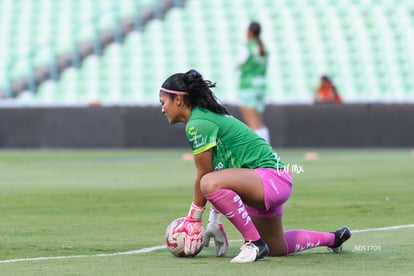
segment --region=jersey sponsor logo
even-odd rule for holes
[[[266,79],[263,77],[256,77],[251,80],[252,84],[252,85],[256,86],[265,85],[266,83]]]
[[[199,149],[205,146],[210,145],[216,145],[217,143],[217,138],[214,136],[208,137],[210,136],[204,136],[204,137],[200,134],[198,134],[196,127],[192,126],[188,129],[187,133],[192,136],[192,137],[188,139],[191,144],[192,142],[192,148],[195,149]]]
[[[200,135],[195,134],[192,138],[189,139],[189,142],[192,143],[193,150],[201,147],[205,145],[206,145],[206,137],[204,138]]]
[[[193,149],[196,149],[206,145],[207,139],[205,136],[203,139],[202,135],[198,134],[197,135],[197,130],[195,126],[191,126],[188,130],[188,134],[192,136],[189,140],[190,144],[191,142],[193,146]]]

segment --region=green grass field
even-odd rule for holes
[[[343,254],[329,254],[325,248],[318,248],[286,257],[270,258],[252,264],[230,264],[230,259],[240,251],[241,237],[229,223],[225,224],[231,242],[228,256],[224,258],[214,258],[214,248],[205,248],[196,258],[175,258],[165,249],[155,247],[164,245],[164,231],[169,222],[178,217],[186,215],[192,198],[192,187],[195,174],[193,162],[182,160],[183,150],[154,150],[10,151],[0,151],[0,275],[319,275],[323,274],[348,275],[411,275],[414,268],[414,227],[378,231],[356,231],[345,245]],[[399,149],[317,150],[319,156],[318,160],[304,160],[306,149],[278,151],[285,163],[302,167],[304,171],[293,175],[294,187],[292,196],[285,206],[284,229],[300,228],[327,231],[333,231],[344,224],[355,230],[414,224],[414,157],[410,149]],[[41,257],[53,257],[57,256],[78,256],[65,259],[35,259]],[[108,254],[131,251],[144,248],[134,254],[112,255]],[[205,212],[205,222],[209,213]]]

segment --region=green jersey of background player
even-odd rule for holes
[[[268,61],[268,53],[260,36],[261,32],[261,25],[257,22],[251,22],[248,27],[246,35],[247,41],[239,51],[238,60],[240,71],[240,77],[238,93],[238,98],[243,121],[258,134],[266,140],[270,145],[270,133],[263,119],[262,113],[264,112],[265,108],[266,80],[266,73]]]
[[[266,80],[267,58],[267,52],[262,57],[260,54],[259,46],[256,40],[249,40],[245,46],[246,52],[247,50],[245,61],[241,66],[241,74],[239,88],[241,90],[265,90],[266,86]]]

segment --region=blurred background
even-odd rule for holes
[[[414,147],[414,0],[174,0],[0,0],[0,147],[109,147],[186,146],[170,137],[181,135],[182,128],[175,126],[169,130],[159,109],[158,91],[161,84],[170,74],[196,68],[205,78],[217,82],[216,96],[231,109],[237,104],[236,94],[238,73],[235,69],[237,62],[237,50],[245,40],[246,27],[252,19],[262,23],[262,38],[269,52],[267,101],[269,105],[265,114],[275,146],[365,146]],[[344,101],[342,105],[314,106],[314,94],[322,75],[330,76]]]

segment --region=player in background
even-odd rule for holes
[[[281,256],[319,246],[325,246],[338,253],[342,250],[342,245],[351,235],[349,228],[343,227],[335,232],[322,232],[303,230],[294,230],[284,231],[282,225],[283,205],[291,195],[292,181],[290,173],[285,170],[285,166],[271,146],[246,125],[228,114],[227,110],[217,102],[210,88],[215,87],[214,83],[204,79],[197,71],[191,70],[185,73],[176,73],[167,78],[160,88],[159,97],[163,113],[170,124],[184,123],[187,138],[193,152],[196,171],[194,186],[193,201],[185,221],[176,228],[177,232],[186,231],[186,251],[192,253],[203,243],[207,246],[211,236],[216,241],[216,256],[225,256],[228,246],[227,237],[221,222],[223,213],[237,229],[245,240],[240,253],[230,261],[237,263],[253,262],[266,256]],[[211,202],[212,208],[204,238],[202,228],[202,216],[207,200]]]
[[[244,122],[270,144],[270,138],[269,131],[263,120],[263,113],[265,109],[266,79],[266,75],[268,56],[265,46],[260,36],[261,32],[261,25],[257,22],[251,22],[247,29],[247,43],[241,47],[239,51],[238,58],[240,73],[240,79],[239,83],[238,96],[240,103],[240,109],[242,116]]]

